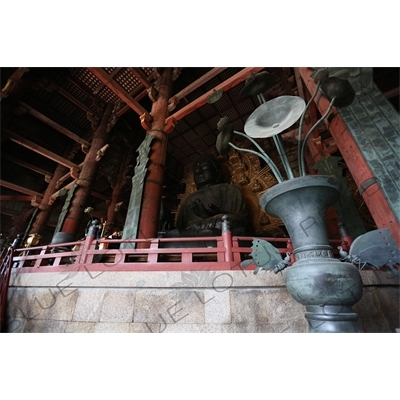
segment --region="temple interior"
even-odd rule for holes
[[[386,243],[394,253],[400,246],[399,215],[399,67],[318,68],[304,67],[33,67],[1,68],[1,235],[3,249],[19,238],[18,263],[36,246],[27,263],[14,269],[23,270],[24,266],[51,275],[52,262],[49,254],[44,264],[33,259],[47,251],[44,246],[79,241],[90,246],[89,235],[96,239],[138,240],[137,248],[150,248],[145,262],[151,265],[152,244],[146,240],[175,238],[163,241],[165,247],[182,237],[197,235],[182,233],[183,203],[200,188],[194,171],[199,156],[214,157],[218,165],[218,183],[235,185],[246,204],[246,229],[235,231],[234,217],[211,223],[196,231],[199,236],[221,237],[226,249],[224,232],[285,244],[278,249],[284,258],[291,243],[291,232],[282,218],[268,213],[259,201],[283,181],[307,175],[335,176],[342,183],[340,204],[329,208],[326,217],[328,239],[334,243],[335,257],[339,259],[338,244],[349,243],[373,231],[388,236]],[[218,255],[211,259],[209,248],[190,262],[184,254],[178,256],[171,251],[158,255],[158,260],[166,262],[145,277],[144,254],[126,255],[125,261],[128,265],[115,271],[121,271],[116,282],[104,281],[101,288],[112,296],[132,296],[113,285],[130,286],[117,280],[135,270],[133,258],[141,265],[135,279],[135,316],[115,321],[108,314],[105,299],[96,321],[79,316],[78,297],[70,316],[48,315],[39,321],[54,320],[58,325],[36,324],[22,316],[12,304],[7,318],[21,322],[21,330],[40,332],[53,328],[57,333],[75,329],[78,323],[85,323],[85,330],[106,329],[104,322],[125,324],[121,329],[152,331],[156,321],[141,314],[140,302],[162,295],[153,287],[166,289],[170,283],[155,272],[175,271],[196,287],[206,286],[204,297],[215,283],[202,284],[208,261],[213,271],[248,261],[251,243],[229,245],[234,255],[227,255],[224,265]],[[359,254],[343,257],[363,271],[363,283],[373,287],[363,291],[377,297],[376,287],[384,293],[378,300],[364,295],[365,303],[357,309],[365,332],[393,332],[398,328],[398,276],[395,284],[386,277],[377,279]],[[207,316],[207,310],[181,329],[244,332],[282,329],[283,312],[271,326],[264,314],[249,321],[242,317],[238,299],[246,293],[236,270],[237,288],[230,288],[230,298],[220,298],[227,305],[227,319]],[[271,129],[271,136],[254,136],[265,157],[255,153],[253,144],[245,136],[247,123],[261,105],[277,103],[276,120],[265,114],[254,120],[262,129]],[[39,285],[40,274],[20,274],[9,295],[30,297],[26,287]],[[91,270],[89,263],[97,265],[93,270],[105,271],[105,262],[118,264],[118,256],[96,264],[96,254],[87,262],[83,243],[73,262]],[[331,87],[322,85],[330,79],[350,85],[350,99],[330,94]],[[224,203],[201,204],[195,215],[229,214]],[[286,104],[278,99],[300,99],[304,111],[291,119],[291,112],[278,110]],[[290,333],[307,330],[301,315],[304,310],[294,305]],[[399,265],[394,256],[383,261],[383,272],[398,271]],[[89,283],[77,283],[79,296],[90,296],[85,291]],[[272,296],[268,288],[257,288],[254,296]],[[378,313],[370,316],[371,304],[383,304]],[[127,249],[128,244],[114,246],[108,242],[102,247]],[[283,280],[274,283],[286,296]],[[286,267],[285,260],[276,263],[277,272]],[[331,256],[330,250],[321,250],[322,257]],[[239,247],[247,247],[247,252],[235,254]],[[192,241],[178,247],[197,247]],[[54,271],[62,271],[61,265],[54,264]],[[172,332],[179,324],[167,324]],[[232,201],[234,194],[225,195]]]
[[[107,148],[93,179],[91,192],[82,207],[92,211],[82,214],[74,233],[77,239],[84,237],[86,225],[92,217],[106,222],[116,182],[120,187],[117,200],[112,205],[116,210],[111,231],[122,230],[125,224],[138,148],[146,134],[145,122],[141,123],[141,116],[151,114],[159,73],[158,68],[2,68],[1,75],[2,96],[1,171],[1,234],[13,240],[18,233],[24,232],[37,216],[32,217],[41,203],[57,167],[61,164],[64,173],[57,181],[51,194],[51,212],[47,220],[26,232],[41,234],[40,243],[49,243],[55,231],[68,191],[77,177],[95,128],[101,115],[101,108],[110,103],[114,108],[114,123],[107,142]],[[222,165],[224,182],[238,184],[245,196],[255,234],[267,236],[285,236],[286,232],[282,223],[275,218],[267,216],[258,206],[258,197],[276,182],[275,178],[264,161],[252,154],[231,150],[227,156],[219,156],[215,146],[218,133],[217,124],[221,118],[228,117],[235,130],[242,132],[247,119],[259,105],[257,96],[240,96],[249,73],[267,71],[273,75],[276,83],[263,94],[267,101],[280,96],[310,96],[295,68],[258,68],[245,74],[234,84],[225,84],[243,69],[240,68],[174,68],[171,93],[168,103],[169,123],[176,124],[167,135],[168,140],[165,158],[161,208],[157,232],[174,228],[180,202],[187,192],[194,190],[191,163],[201,154],[210,153],[216,156]],[[321,143],[319,151],[339,158],[339,165],[352,191],[352,196],[365,229],[370,230],[376,228],[376,224],[329,130],[329,121],[320,125],[312,141]],[[371,79],[397,111],[399,110],[399,68],[373,68]],[[297,136],[299,121],[280,134],[295,175],[297,174]],[[258,141],[276,164],[281,168],[281,160],[271,137]],[[307,128],[320,115],[317,109],[310,109],[305,121]],[[237,135],[235,139],[237,146],[251,148],[251,144]],[[313,161],[308,151],[307,170],[316,174]],[[210,96],[222,86],[223,94],[216,102]],[[104,233],[112,234],[108,228]]]

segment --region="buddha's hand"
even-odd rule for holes
[[[194,201],[196,202],[193,202],[191,207],[194,213],[199,217],[205,219],[203,218],[208,218],[217,214],[221,213],[220,209],[218,207],[211,203],[208,204],[208,208],[206,208],[199,198]]]

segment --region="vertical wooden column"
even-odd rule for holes
[[[65,166],[59,164],[54,172],[54,173],[43,196],[43,198],[39,206],[39,212],[36,217],[29,232],[31,234],[35,233],[42,234],[44,231],[51,214],[52,208],[49,204],[51,195],[53,194],[56,189],[57,183],[60,178],[65,175],[68,170]]]
[[[121,198],[121,194],[123,185],[124,172],[126,165],[127,155],[128,153],[126,149],[124,152],[118,173],[118,175],[113,187],[113,190],[111,198],[111,202],[109,206],[107,211],[107,215],[106,228],[109,234],[113,233],[115,228],[116,216],[116,210],[117,204]]]
[[[85,205],[88,198],[91,192],[93,181],[96,175],[98,169],[99,163],[96,159],[98,151],[106,144],[109,134],[108,126],[112,114],[113,106],[112,104],[108,104],[102,116],[101,121],[95,133],[91,143],[91,146],[85,158],[79,177],[76,182],[79,187],[76,190],[66,217],[60,231],[70,233],[76,235],[80,225]]]
[[[159,82],[157,99],[153,104],[151,114],[153,118],[150,130],[146,134],[154,136],[148,163],[148,170],[144,185],[141,213],[139,221],[139,229],[138,238],[153,238],[157,236],[159,216],[160,211],[162,191],[164,179],[164,172],[167,144],[167,136],[164,131],[165,125],[165,121],[168,115],[168,101],[170,97],[172,89],[172,75],[173,69],[169,67],[163,69]]]

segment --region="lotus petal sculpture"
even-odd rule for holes
[[[280,133],[294,124],[300,117],[306,107],[306,103],[301,97],[295,96],[280,96],[261,105],[253,112],[247,120],[244,126],[244,130],[247,135],[254,138],[262,138],[271,137]]]

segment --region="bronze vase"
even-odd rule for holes
[[[353,264],[342,262],[334,257],[332,248],[329,243],[326,222],[326,209],[337,201],[340,195],[339,189],[340,181],[333,176],[317,175],[311,175],[303,177],[295,178],[278,184],[267,191],[260,199],[260,204],[268,214],[281,218],[285,225],[293,244],[296,262],[284,271],[284,275],[287,289],[293,298],[300,303],[306,306],[305,316],[309,324],[309,332],[363,332],[357,323],[358,317],[351,307],[362,298],[363,288],[360,273]]]

